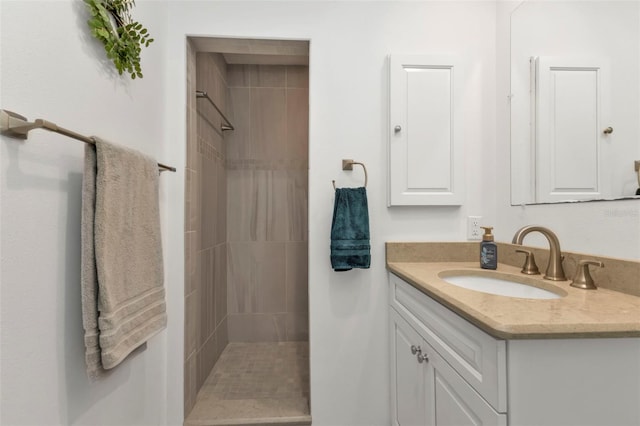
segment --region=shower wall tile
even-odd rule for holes
[[[228,197],[227,228],[229,241],[306,241],[308,229],[307,222],[307,170],[272,170],[228,169],[227,173],[228,177]]]
[[[184,351],[186,358],[192,355],[199,349],[200,343],[200,310],[199,291],[196,290],[186,297],[185,302],[185,346]]]
[[[214,292],[215,314],[214,327],[219,328],[227,314],[227,256],[228,244],[224,243],[214,247],[214,273],[215,277],[214,282]]]
[[[214,150],[218,152],[221,150],[219,138],[222,138],[222,132],[221,128],[222,122],[222,118],[213,107],[206,99],[201,98],[198,100],[197,121],[197,129],[200,142],[198,146],[200,156],[201,155],[207,155],[211,156],[215,155]],[[202,150],[203,149],[201,141],[205,141],[211,146],[205,148],[209,151],[203,153]]]
[[[215,304],[213,300],[215,291],[214,286],[214,274],[213,249],[207,249],[200,252],[202,268],[202,278],[199,297],[200,309],[200,345],[203,345],[209,338],[215,328],[213,323],[215,319]]]
[[[217,339],[213,333],[208,340],[204,344],[201,352],[200,363],[200,367],[198,381],[204,383],[214,365],[217,360],[216,354],[220,353],[217,348]]]
[[[284,88],[252,88],[251,91],[250,107],[251,111],[251,123],[250,130],[252,147],[256,148],[252,154],[252,159],[277,159],[284,158],[286,148],[285,144],[286,136],[286,97]]]
[[[251,75],[251,87],[276,87],[281,88],[286,86],[286,66],[266,65],[255,65],[251,70],[250,77]]]
[[[251,88],[229,88],[230,95],[229,106],[230,119],[234,125],[235,130],[226,133],[225,137],[227,149],[227,158],[232,159],[241,159],[252,158],[251,133]]]
[[[226,260],[226,212],[226,152],[224,136],[220,128],[221,116],[207,100],[195,98],[195,90],[205,90],[227,116],[229,91],[226,84],[227,74],[223,57],[218,54],[195,54],[190,43],[188,47],[187,98],[187,164],[185,196],[185,336],[185,413],[189,412],[193,406],[197,394],[222,350],[228,341],[226,314],[227,269]]]
[[[215,231],[216,235],[215,244],[221,244],[226,243],[227,239],[227,173],[224,160],[220,159],[216,159],[216,178],[217,192],[216,215]]]
[[[309,103],[308,90],[304,89],[288,88],[286,91],[286,105],[287,109],[286,122],[286,158],[308,160],[308,107]]]
[[[211,139],[216,150],[218,158],[225,158],[226,154],[226,145],[224,137],[224,133],[222,130],[222,124],[225,123],[224,119],[216,112],[219,117],[217,121],[217,127],[210,127],[210,131]],[[227,106],[221,111],[227,111]],[[228,113],[224,113],[228,118]],[[226,94],[225,97],[226,100]]]
[[[229,333],[227,330],[227,322],[225,318],[225,321],[219,325],[211,336],[211,337],[215,342],[211,355],[212,363],[213,361],[212,367],[216,363],[229,342]]]
[[[197,364],[196,369],[196,383],[198,391],[202,388],[205,382],[207,376],[206,375],[204,369],[205,368],[203,359],[204,355],[204,346],[196,354],[196,360],[195,360]]]
[[[228,323],[228,319],[226,316],[223,320],[218,326],[215,332],[217,348],[216,357],[216,361],[219,357],[229,343]]]
[[[227,200],[227,233],[229,241],[254,241],[258,240],[258,217],[262,218],[265,214],[260,214],[260,204],[264,199],[264,195],[259,192],[259,187],[255,179],[254,172],[245,170],[233,170],[227,169],[227,176],[228,195]]]
[[[184,369],[184,407],[185,419],[194,406],[198,390],[197,381],[198,383],[197,374],[197,357],[193,355],[185,360]]]
[[[229,65],[227,69],[228,83],[229,87],[285,87],[286,83],[286,67],[277,65]]]
[[[191,41],[187,39],[186,48],[187,62],[186,66],[187,72],[187,83],[195,83],[195,74],[196,54],[195,49]]]
[[[223,120],[220,118],[220,124],[215,128],[209,127],[208,132],[208,136],[215,150],[214,154],[216,159],[220,159],[224,160],[226,151],[224,137],[221,127]]]
[[[229,136],[226,155],[227,196],[227,322],[230,341],[276,341],[308,339],[307,241],[308,181],[308,67],[230,65],[227,70],[229,89],[229,109],[237,129]]]
[[[205,53],[197,53],[196,74],[197,90],[205,91],[220,110],[226,115],[227,105],[227,88],[225,80],[226,74],[226,67],[220,69],[219,65],[220,61],[224,61],[220,54]],[[210,102],[203,97],[198,100],[198,115],[201,120],[199,130],[199,134],[201,137],[206,135],[206,139],[220,152],[224,152],[224,147],[221,126],[223,119]]]
[[[289,226],[288,221],[290,212],[294,206],[290,203],[293,201],[289,195],[289,173],[285,170],[277,170],[273,171],[268,170],[255,172],[263,177],[260,180],[266,184],[266,200],[263,204],[267,207],[261,211],[266,214],[264,225],[265,239],[268,241],[285,241],[289,240],[288,229]]]
[[[285,172],[287,176],[286,185],[286,209],[281,213],[287,217],[285,223],[286,225],[285,235],[287,241],[308,241],[308,174],[307,170],[293,170]]]
[[[200,209],[200,249],[211,248],[216,244],[216,227],[217,223],[216,216],[218,212],[218,189],[217,178],[218,174],[217,169],[218,165],[214,159],[210,159],[203,156],[201,159],[201,166],[198,174],[200,177],[199,189]]]
[[[227,68],[227,82],[229,87],[232,88],[245,87],[243,88],[251,87],[251,69],[255,66],[251,65],[242,65],[230,64]]]
[[[227,64],[225,60],[223,55],[219,53],[212,53],[212,58],[215,65],[216,70],[219,74],[220,78],[219,77],[220,82],[224,83],[224,87],[227,88],[227,82],[228,78],[227,73]]]
[[[228,170],[228,231],[229,241],[264,241],[268,239],[268,234],[272,235],[283,228],[283,224],[284,218],[277,215],[277,201],[282,201],[284,189],[281,181],[274,179],[274,173],[267,170]],[[280,196],[275,195],[280,192]]]
[[[287,66],[286,69],[286,87],[291,88],[301,88],[308,89],[309,85],[309,77],[308,66]]]
[[[229,314],[228,318],[229,340],[233,342],[255,342],[286,341],[286,330],[285,328],[286,314],[279,313],[277,314]]]
[[[196,352],[188,351],[190,347],[197,346],[197,338],[199,331],[189,318],[189,312],[193,312],[187,307],[193,299],[187,300],[188,296],[194,294],[196,282],[195,273],[196,266],[195,231],[196,224],[193,217],[195,200],[192,185],[196,177],[193,169],[196,156],[197,128],[195,109],[195,100],[187,95],[187,131],[186,162],[187,168],[185,172],[185,296],[185,304],[184,357],[185,355],[183,384],[184,390],[184,408],[185,416],[190,412],[194,405],[198,391],[196,376],[197,362]],[[191,42],[187,40],[187,93],[194,92],[196,79],[195,70],[196,62],[195,51]],[[189,352],[193,355],[188,356]]]
[[[196,56],[196,75],[197,89],[206,91],[219,108],[224,111],[226,93],[226,80],[227,74],[226,65],[220,65],[225,62],[220,54],[200,52]]]
[[[196,170],[197,166],[198,152],[197,153],[198,125],[197,121],[198,119],[198,114],[195,99],[187,99],[187,139],[186,150],[187,148],[186,157],[186,168],[192,170]],[[192,88],[196,86],[188,86]],[[193,88],[188,90],[194,90]]]
[[[195,231],[185,232],[185,296],[187,296],[197,289],[199,285],[199,274],[197,258],[197,252],[198,250]]]
[[[285,320],[286,338],[287,341],[309,341],[309,327],[308,312],[287,312]]]
[[[187,79],[187,99],[186,103],[187,107],[187,147],[186,166],[192,170],[196,169],[195,162],[197,158],[196,150],[197,138],[197,127],[196,119],[197,113],[196,109],[197,105],[195,96],[193,94],[196,89],[196,60],[195,51],[191,43],[187,41],[187,71],[186,75]]]
[[[238,242],[230,242],[228,254],[228,282],[231,284],[228,289],[228,313],[273,313],[285,311],[285,244],[281,242],[254,242],[250,243]]]
[[[308,246],[307,242],[286,242],[286,312],[293,313],[308,312]]]
[[[185,229],[187,232],[192,231],[199,231],[199,183],[197,171],[186,169],[185,174]]]
[[[266,211],[270,214],[266,227],[266,239],[270,241],[306,241],[307,225],[307,172],[296,170],[276,170],[263,172],[266,176],[266,181],[271,183],[269,190],[269,199],[267,203],[271,208]]]
[[[221,135],[221,129],[222,119],[220,115],[206,98],[197,98],[197,128],[199,137],[207,141],[213,145],[212,134],[217,133]],[[217,104],[219,101],[213,101]]]

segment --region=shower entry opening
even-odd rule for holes
[[[309,89],[309,41],[195,37],[187,38],[187,158],[185,198],[185,424],[311,424],[309,397],[308,249],[308,151]]]

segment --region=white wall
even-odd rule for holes
[[[509,48],[510,12],[519,2],[505,2],[497,2],[497,27],[496,37],[497,59],[497,94],[496,105],[497,147],[496,151],[497,169],[495,186],[497,195],[497,227],[495,231],[496,240],[509,242],[517,229],[528,224],[537,224],[549,227],[558,235],[562,249],[578,252],[635,260],[640,260],[640,200],[629,200],[567,204],[510,206],[510,197],[509,154],[510,150],[509,123],[509,106],[507,97],[510,93],[509,84],[510,55]],[[530,235],[525,240],[525,244],[547,247],[548,243],[537,235]]]
[[[170,371],[166,365],[173,355],[182,360],[182,333],[175,339],[165,331],[151,339],[146,350],[118,367],[113,375],[98,383],[90,384],[84,372],[84,353],[80,298],[80,198],[84,143],[36,129],[25,143],[5,137],[0,138],[1,262],[1,423],[8,425],[152,425],[181,422],[181,389],[182,373]],[[166,6],[160,3],[138,1],[135,14],[157,39],[143,54],[144,79],[135,81],[117,77],[106,60],[102,46],[91,37],[86,26],[86,8],[81,1],[4,1],[0,3],[1,22],[0,107],[20,113],[31,119],[44,118],[83,134],[93,134],[141,150],[167,164],[175,164],[178,159],[165,156],[164,113]],[[178,205],[178,216],[182,211],[182,200],[169,199],[168,184],[182,185],[180,174],[165,173],[161,177],[162,215],[167,216],[166,205]],[[165,253],[168,294],[182,288],[182,258],[176,262]],[[170,327],[182,328],[181,298],[173,297],[168,306]],[[165,396],[176,389],[180,395],[170,400]],[[163,221],[164,231],[168,229],[166,216]],[[176,243],[165,238],[165,246]]]
[[[389,419],[387,333],[387,298],[383,243],[388,240],[463,240],[465,231],[464,216],[480,213],[491,223],[495,196],[491,190],[494,134],[494,7],[492,3],[392,3],[138,2],[136,14],[157,40],[143,55],[144,80],[132,82],[113,75],[100,46],[87,34],[85,9],[80,1],[1,1],[1,106],[34,118],[42,117],[86,134],[95,134],[144,151],[179,168],[178,173],[161,176],[169,321],[168,330],[152,340],[147,350],[126,363],[104,382],[90,385],[84,377],[79,291],[79,218],[83,144],[43,131],[33,132],[26,144],[2,137],[1,152],[2,379],[2,424],[181,424],[182,417],[183,262],[185,131],[185,34],[311,39],[310,269],[312,394],[314,425],[388,424]],[[453,52],[469,58],[465,119],[467,201],[464,207],[386,208],[387,53],[442,53]],[[370,171],[369,193],[373,260],[371,270],[336,274],[330,269],[328,255],[330,221],[333,198],[331,179],[343,185],[359,184],[362,177],[355,172],[351,176],[340,169],[340,159],[351,157],[366,163]]]
[[[88,35],[81,1],[0,1],[0,106],[29,116],[46,118],[83,133],[98,135],[142,150],[180,169],[177,174],[165,174],[161,177],[169,321],[168,330],[151,340],[147,350],[128,362],[105,382],[89,385],[84,376],[79,294],[79,218],[83,144],[42,131],[34,131],[26,144],[2,137],[0,143],[1,320],[1,423],[6,424],[180,424],[182,420],[183,278],[185,127],[185,36],[194,35],[311,39],[310,115],[310,242],[311,388],[314,425],[384,425],[389,423],[386,279],[384,265],[384,242],[390,240],[464,240],[466,215],[483,215],[483,223],[495,225],[497,240],[508,241],[519,226],[534,222],[556,230],[564,249],[640,259],[640,210],[638,201],[542,206],[510,207],[509,198],[508,61],[508,14],[505,2],[498,2],[498,33],[495,29],[495,4],[488,2],[155,2],[137,1],[136,14],[157,39],[143,54],[144,80],[132,82],[110,75],[100,46]],[[465,120],[467,201],[463,207],[386,208],[387,53],[439,53],[454,52],[469,59]],[[360,184],[362,173],[341,171],[341,158],[353,158],[366,164],[369,170],[369,203],[372,231],[372,269],[333,273],[329,263],[329,234],[333,199],[332,178],[340,185]]]
[[[309,256],[311,375],[311,405],[314,425],[386,425],[390,423],[389,409],[387,285],[384,263],[384,242],[390,240],[464,240],[467,214],[479,214],[490,224],[495,217],[494,167],[495,113],[495,5],[490,2],[213,2],[170,2],[167,104],[169,117],[185,117],[185,35],[235,37],[301,39],[311,40],[310,73],[310,143]],[[391,53],[448,53],[457,53],[469,60],[465,89],[465,125],[467,201],[463,207],[386,208],[386,141],[388,109],[386,56]],[[329,238],[333,201],[332,178],[340,185],[362,185],[362,172],[357,168],[351,173],[341,171],[341,158],[351,158],[365,163],[369,171],[369,206],[372,231],[372,269],[338,273],[331,271],[329,259]],[[185,120],[172,120],[168,131],[167,158],[179,157],[184,148]],[[182,223],[171,221],[171,236],[183,230]],[[181,199],[182,195],[171,194],[171,198]]]

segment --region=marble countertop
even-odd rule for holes
[[[556,282],[545,280],[540,276],[526,276],[520,273],[521,268],[499,263],[497,271],[516,274],[527,280],[528,284],[549,290],[566,296],[557,299],[543,300],[506,297],[469,290],[447,283],[438,276],[441,272],[451,270],[466,270],[488,272],[479,267],[478,262],[466,262],[462,261],[450,262],[404,262],[387,260],[387,269],[411,284],[417,289],[434,299],[493,336],[502,339],[588,338],[601,337],[640,337],[640,297],[602,288],[595,290],[586,290],[570,287],[570,281]]]

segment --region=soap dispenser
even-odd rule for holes
[[[481,268],[486,269],[497,269],[497,259],[498,255],[497,250],[497,246],[494,241],[494,237],[491,232],[494,227],[481,227],[485,230],[480,247],[480,264]]]

